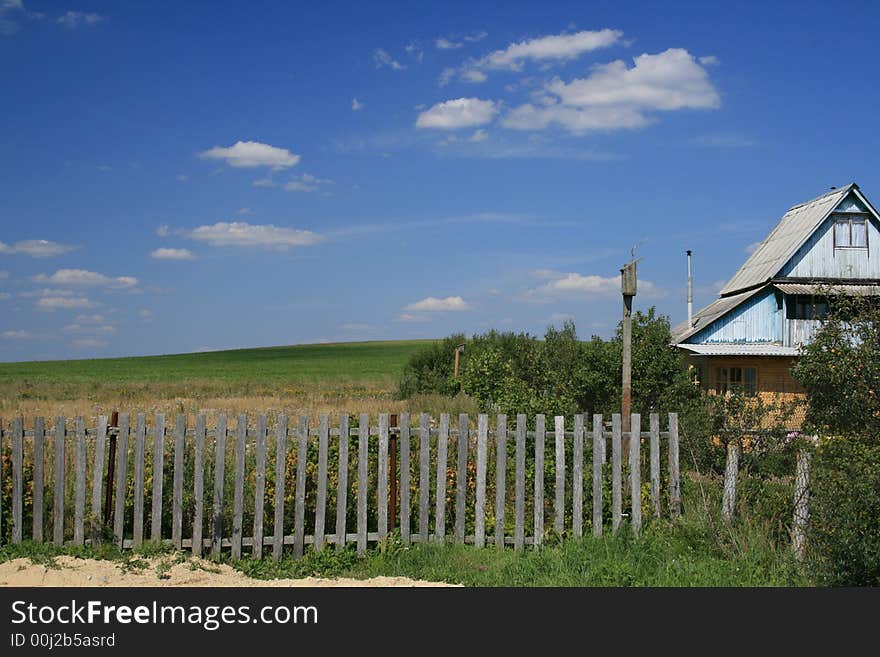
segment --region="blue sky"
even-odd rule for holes
[[[871,3],[641,3],[261,3],[143,3],[0,0],[0,361],[133,355],[324,341],[432,337],[497,328],[542,334],[547,325],[572,316],[582,337],[612,334],[620,313],[618,270],[637,245],[640,285],[635,307],[656,306],[676,323],[685,317],[685,249],[694,250],[695,306],[707,304],[789,206],[855,179],[869,198],[880,198],[877,66],[880,56],[875,32],[880,10]]]

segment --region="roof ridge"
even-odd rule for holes
[[[848,191],[851,189],[859,189],[859,188],[855,181],[841,187],[833,187],[822,194],[809,200],[793,205],[787,210],[786,214],[791,211],[818,201],[830,195],[836,194],[844,190]]]

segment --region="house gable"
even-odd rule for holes
[[[683,341],[692,344],[781,344],[783,340],[783,309],[781,295],[769,288],[748,299]]]

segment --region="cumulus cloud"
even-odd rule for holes
[[[438,49],[444,50],[448,50],[457,49],[462,47],[463,43],[453,41],[444,37],[440,37],[436,39],[435,44]]]
[[[429,321],[429,317],[425,315],[414,314],[410,313],[402,313],[395,316],[394,321],[401,322],[424,322]]]
[[[69,333],[95,335],[111,335],[115,334],[117,330],[115,326],[109,324],[97,325],[85,325],[77,323],[72,323],[67,325],[63,329],[64,331]]]
[[[191,260],[195,259],[195,255],[187,249],[183,248],[159,248],[152,251],[150,255],[153,259],[168,260]]]
[[[236,246],[259,247],[283,250],[293,246],[308,246],[324,240],[323,236],[310,231],[292,228],[278,227],[271,224],[250,224],[246,222],[218,222],[212,225],[199,226],[190,232],[189,237],[194,240],[204,242],[212,246]]]
[[[111,289],[130,289],[136,286],[138,282],[137,278],[129,276],[110,277],[99,273],[81,269],[60,269],[50,276],[41,273],[33,278],[36,282],[62,286],[81,287],[99,287]]]
[[[267,167],[278,170],[294,166],[301,160],[299,155],[293,153],[287,149],[273,146],[263,143],[252,141],[239,141],[228,147],[216,146],[198,154],[202,159],[223,160],[230,166],[236,168],[246,168]]]
[[[490,123],[499,111],[494,101],[475,98],[458,98],[435,104],[430,108],[420,113],[415,124],[420,128],[453,129],[481,126]]]
[[[322,186],[334,184],[333,180],[320,178],[304,172],[301,176],[293,178],[283,185],[284,191],[307,192],[317,192]]]
[[[473,143],[477,143],[485,141],[488,137],[487,131],[483,129],[478,129],[469,137],[468,141]]]
[[[401,64],[396,60],[386,51],[380,48],[374,51],[373,58],[376,68],[381,68],[386,67],[395,70],[401,70],[405,68],[405,66]]]
[[[586,30],[570,34],[550,35],[510,44],[506,49],[494,51],[477,62],[475,67],[481,67],[499,69],[520,70],[525,61],[572,60],[587,52],[611,46],[619,42],[623,34],[620,30],[603,29],[596,31]]]
[[[50,311],[58,309],[85,309],[92,308],[96,305],[85,297],[42,297],[37,303],[37,309],[46,310]]]
[[[355,98],[352,99],[351,107],[352,111],[359,111],[363,109],[365,105],[364,103]]]
[[[428,297],[408,305],[403,309],[407,311],[422,312],[466,311],[470,309],[470,305],[465,302],[461,296],[451,296],[442,298]]]
[[[79,11],[68,11],[57,19],[57,23],[63,25],[65,28],[73,30],[81,26],[93,26],[105,20],[105,17],[96,13],[90,13]]]
[[[28,339],[32,337],[32,334],[24,330],[6,330],[0,334],[3,339],[15,340],[20,339]]]
[[[157,227],[156,232],[157,236],[163,238],[170,236],[170,227],[166,224],[162,224]]]
[[[21,254],[36,258],[40,258],[56,256],[65,254],[74,250],[78,247],[47,240],[23,240],[10,245],[0,241],[0,254],[9,255]]]
[[[720,96],[709,78],[708,73],[686,49],[675,48],[656,54],[644,54],[634,58],[634,67],[629,67],[621,60],[593,67],[589,76],[566,83],[557,78],[546,85],[540,104],[526,104],[512,109],[501,121],[505,127],[524,130],[541,130],[555,123],[576,134],[599,130],[610,130],[642,127],[651,121],[652,112],[688,109],[717,109],[721,106]]]
[[[548,283],[528,291],[527,298],[536,301],[550,301],[556,298],[568,296],[579,297],[593,296],[598,297],[612,297],[620,295],[621,291],[620,275],[605,277],[598,275],[585,275],[575,272],[557,272],[549,270],[538,270],[531,273],[537,278],[548,279]],[[663,296],[663,292],[652,282],[648,280],[640,279],[638,283],[639,296],[656,297]]]

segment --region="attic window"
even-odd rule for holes
[[[834,227],[834,248],[867,248],[867,226],[865,217],[838,217],[835,222]]]

